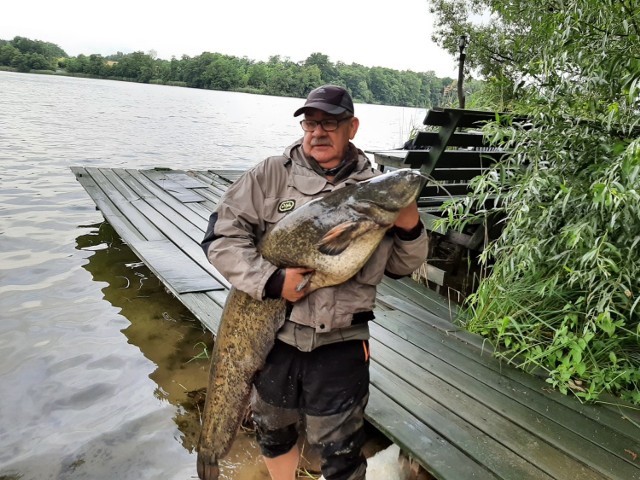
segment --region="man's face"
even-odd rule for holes
[[[356,116],[339,122],[337,130],[328,132],[324,130],[319,123],[313,131],[304,133],[303,144],[303,149],[306,155],[310,156],[315,159],[322,168],[327,169],[336,167],[344,157],[348,147],[349,141],[354,138],[359,126],[359,122]],[[311,109],[305,113],[305,120],[319,121],[340,118],[321,111],[319,110]]]

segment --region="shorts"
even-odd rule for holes
[[[361,451],[366,439],[364,428],[364,413],[369,393],[369,347],[366,339],[327,344],[308,352],[303,352],[278,340],[268,356],[264,368],[256,375],[252,397],[253,417],[257,427],[257,436],[263,455],[272,458],[288,452],[297,442],[299,421],[303,422],[306,430],[307,442],[320,448],[323,476],[328,480],[350,480],[363,479],[366,468],[366,461]]]

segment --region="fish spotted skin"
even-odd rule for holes
[[[286,303],[283,299],[269,299],[258,301],[241,291],[231,287],[223,311],[212,355],[205,407],[203,424],[198,445],[197,465],[198,477],[204,480],[217,480],[219,473],[217,461],[228,453],[246,411],[254,375],[262,366],[275,341],[276,333],[285,321]]]
[[[343,283],[353,276],[364,266],[396,219],[400,210],[415,200],[426,180],[418,173],[409,169],[401,169],[332,191],[324,197],[313,200],[293,211],[276,224],[261,240],[258,249],[263,257],[280,268],[293,267],[306,267],[314,270],[309,282],[309,292],[324,287]],[[276,334],[285,321],[286,303],[283,299],[256,300],[244,292],[231,288],[224,307],[212,355],[208,389],[205,406],[203,424],[198,444],[197,469],[199,478],[203,480],[217,480],[219,475],[218,461],[228,453],[246,410],[255,373],[261,368],[275,342]]]

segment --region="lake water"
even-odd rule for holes
[[[160,166],[180,169],[247,168],[268,156],[279,153],[302,133],[292,113],[304,100],[109,81],[0,72],[0,480],[91,479],[196,479],[194,447],[199,429],[198,410],[186,393],[206,386],[208,362],[199,358],[205,346],[210,345],[210,336],[184,307],[171,296],[110,228],[68,168],[73,165],[142,168]],[[412,127],[420,125],[426,110],[357,104],[356,112],[362,123],[354,143],[364,150],[397,148],[407,139]],[[221,478],[240,480],[267,480],[268,476],[251,435],[240,435],[224,464]]]

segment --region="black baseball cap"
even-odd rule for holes
[[[298,116],[303,113],[308,109],[314,108],[323,111],[332,115],[339,115],[345,112],[354,113],[354,108],[352,99],[348,92],[342,87],[334,85],[325,85],[312,90],[309,94],[303,107],[295,111],[294,117]]]

